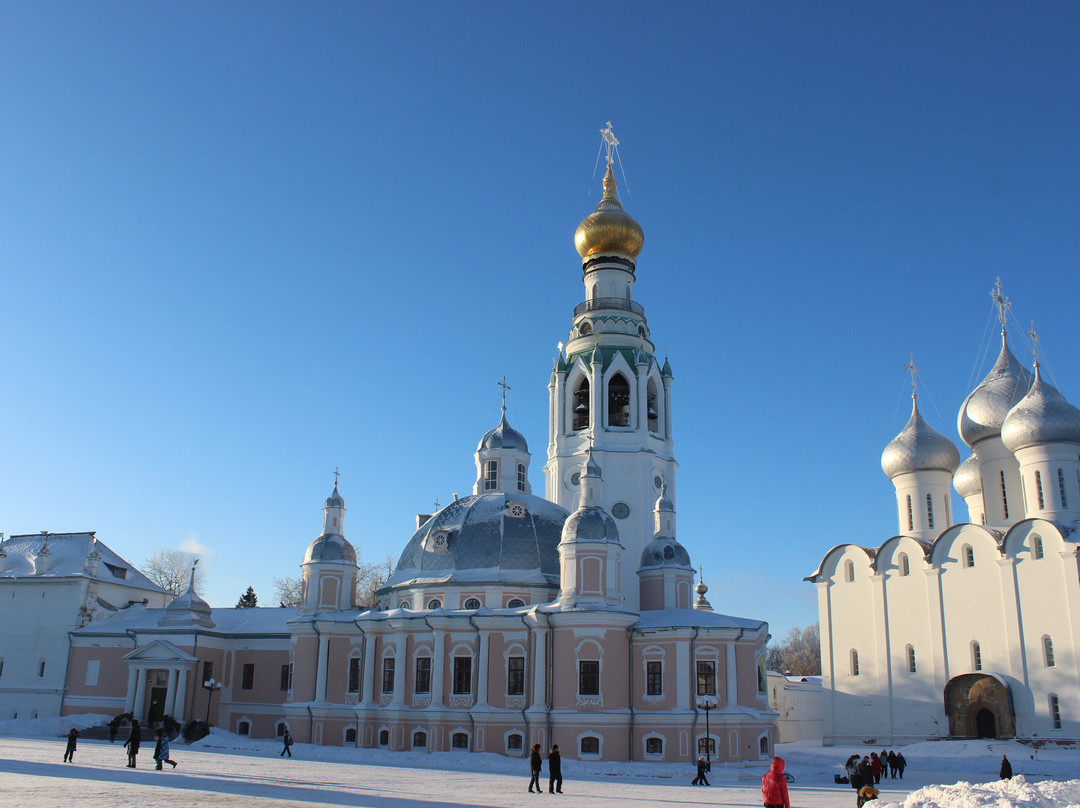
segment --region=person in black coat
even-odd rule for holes
[[[866,785],[873,785],[874,781],[874,777],[872,764],[869,758],[864,756],[857,766],[858,789]]]
[[[709,769],[709,765],[704,757],[698,757],[696,764],[696,776],[691,785],[703,785],[708,786],[709,784],[706,777],[706,773]]]
[[[859,787],[857,769],[859,761],[859,754],[854,754],[849,757],[845,763],[845,772],[849,783],[854,790],[858,791]]]
[[[127,748],[128,760],[127,768],[136,768],[136,759],[141,743],[141,729],[138,720],[133,718],[131,722],[131,731],[123,746]]]
[[[78,733],[77,729],[72,728],[68,733],[65,753],[63,758],[64,762],[73,762],[74,754],[76,750]]]
[[[561,755],[557,744],[553,744],[550,749],[548,755],[549,777],[549,793],[562,793],[562,788],[563,778],[561,772]]]
[[[1001,780],[1008,780],[1012,778],[1013,774],[1011,764],[1003,753],[999,775]]]
[[[904,771],[906,767],[906,760],[902,753],[897,753],[897,770],[901,780],[903,777]]]
[[[290,758],[292,757],[291,751],[291,747],[293,744],[293,740],[289,731],[285,729],[283,737],[283,749],[280,754],[283,758],[287,753]]]
[[[542,765],[541,748],[539,743],[533,745],[530,756],[530,769],[531,777],[528,790],[532,794],[534,784],[536,788],[536,793],[542,793],[542,788],[539,781]]]

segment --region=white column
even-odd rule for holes
[[[145,714],[146,676],[148,671],[140,668],[135,671],[137,676],[134,705],[132,712],[134,717],[142,720]]]
[[[477,706],[486,706],[488,697],[488,674],[489,652],[489,631],[482,630],[478,632],[478,656],[477,695],[476,702]]]
[[[139,670],[132,665],[129,669],[125,706],[125,712],[134,714],[138,684]]]
[[[537,627],[535,634],[535,656],[533,668],[534,675],[532,707],[541,708],[546,706],[546,680],[547,662],[546,643],[548,628]]]
[[[178,669],[170,669],[168,675],[168,680],[166,701],[164,707],[165,714],[175,717],[175,707],[177,695],[177,685]]]
[[[395,635],[395,671],[392,704],[400,707],[404,702],[407,657],[406,648],[406,633],[398,631]]]
[[[727,645],[726,664],[727,672],[726,693],[727,707],[732,708],[738,706],[737,665],[736,653],[737,643],[731,642]]]
[[[361,704],[375,704],[374,686],[375,682],[375,635],[369,632],[364,633],[364,662]]]
[[[592,371],[592,377],[590,384],[591,427],[594,431],[594,435],[599,433],[595,430],[603,429],[606,422],[603,410],[603,368],[600,361],[589,365]]]
[[[326,702],[326,691],[327,669],[328,664],[327,655],[327,646],[328,642],[325,634],[320,634],[318,642],[318,654],[316,678],[315,697],[316,702]]]
[[[175,711],[175,716],[180,723],[184,723],[184,719],[186,704],[186,700],[188,680],[188,673],[187,669],[180,669],[178,673],[176,688]]]
[[[822,745],[834,745],[835,724],[834,713],[838,701],[836,694],[835,654],[833,641],[830,584],[825,580],[819,580],[815,582],[817,590],[819,609],[819,615],[824,617],[820,622],[821,671],[825,703],[823,712]]]
[[[445,652],[445,631],[441,629],[434,629],[434,649],[432,663],[431,700],[430,705],[434,707],[443,705],[443,676]]]

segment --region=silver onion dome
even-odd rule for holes
[[[688,552],[679,542],[672,538],[658,538],[648,543],[643,550],[640,559],[640,568],[677,567],[693,570]]]
[[[887,445],[882,454],[881,463],[883,470],[890,479],[902,474],[922,471],[941,470],[952,474],[960,464],[959,452],[953,443],[930,426],[918,410],[917,401],[913,396],[912,414],[904,429]]]
[[[356,553],[350,542],[340,535],[323,535],[311,543],[306,551],[303,563],[321,562],[356,563]]]
[[[1011,452],[1035,445],[1058,443],[1071,443],[1080,444],[1080,410],[1070,404],[1056,388],[1042,380],[1038,365],[1036,365],[1035,378],[1028,393],[1008,414],[1004,421],[1001,432],[1002,441]]]
[[[477,451],[496,449],[512,449],[528,453],[527,442],[523,435],[511,427],[506,419],[504,410],[499,424],[483,436],[478,446]]]
[[[1031,385],[1032,375],[1012,354],[1003,335],[1001,353],[990,372],[965,400],[958,416],[958,430],[964,443],[971,447],[983,439],[1000,435],[1002,425],[1009,412],[1024,396]]]
[[[589,507],[583,507],[570,514],[563,526],[561,542],[586,541],[605,541],[619,543],[618,529],[614,520],[603,508]]]
[[[958,494],[964,499],[981,491],[981,479],[978,460],[976,455],[972,454],[959,467],[953,477],[953,485]]]
[[[334,489],[331,495],[326,500],[323,507],[335,507],[344,508],[345,504],[343,498],[339,493],[337,484],[335,483]]]

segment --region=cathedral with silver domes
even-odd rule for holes
[[[645,234],[619,201],[613,162],[616,141],[609,126],[601,132],[608,147],[602,200],[575,232],[585,293],[549,380],[550,411],[544,498],[531,491],[529,442],[506,419],[505,398],[500,421],[476,445],[473,493],[420,516],[373,608],[356,606],[357,552],[344,533],[346,505],[336,486],[323,506],[323,530],[303,555],[301,604],[292,608],[212,609],[191,591],[166,609],[133,608],[73,632],[64,713],[131,713],[141,718],[205,719],[240,734],[269,739],[289,731],[298,742],[426,752],[465,750],[523,757],[534,744],[559,745],[565,757],[589,760],[690,762],[702,755],[722,762],[771,758],[777,717],[767,706],[764,671],[767,623],[714,612],[684,545],[676,538],[671,366],[657,361],[643,307],[632,294]],[[88,677],[88,669],[111,674]]]
[[[816,572],[806,579],[818,587],[825,708],[824,743],[850,743],[873,738],[879,746],[940,738],[1007,738],[1073,741],[1080,739],[1080,567],[1080,411],[1044,379],[1037,357],[1032,372],[1010,350],[1005,325],[1009,305],[998,284],[993,293],[1001,326],[1001,350],[991,371],[965,399],[958,414],[958,433],[972,453],[962,464],[955,444],[928,425],[918,407],[912,368],[912,416],[902,431],[885,447],[880,464],[896,491],[898,533],[876,547],[845,543],[828,550]],[[967,522],[953,518],[950,483],[967,506]]]

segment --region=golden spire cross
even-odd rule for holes
[[[607,153],[606,158],[608,167],[614,164],[613,153],[615,149],[619,144],[618,140],[614,135],[612,128],[612,122],[608,121],[606,127],[599,131],[606,145],[606,149]]]
[[[501,408],[503,413],[505,413],[506,407],[506,392],[512,388],[506,383],[506,377],[504,376],[501,381],[497,383],[502,389],[502,401]]]
[[[914,360],[913,353],[909,352],[908,360],[905,364],[905,367],[909,372],[911,376],[911,386],[913,399],[916,395],[916,378],[919,368],[915,365]]]
[[[1040,338],[1035,329],[1034,323],[1031,319],[1029,331],[1027,332],[1032,341],[1032,349],[1034,365],[1037,367],[1039,363],[1038,360],[1038,346]]]
[[[998,308],[998,316],[1001,326],[1003,335],[1006,327],[1007,312],[1011,307],[1011,303],[1007,297],[1002,294],[1002,286],[1000,277],[998,277],[994,287],[990,293],[991,296]]]

